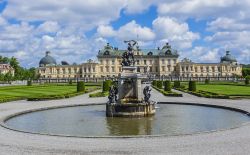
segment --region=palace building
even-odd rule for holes
[[[0,63],[0,74],[3,74],[12,73],[10,74],[14,76],[14,68],[12,68],[10,64],[6,63]]]
[[[136,61],[134,66],[137,66],[137,72],[144,74],[148,74],[153,75],[156,77],[232,77],[236,75],[241,76],[242,72],[242,66],[238,64],[237,60],[227,51],[225,56],[221,57],[221,61],[218,63],[195,63],[190,60],[186,58],[180,61],[178,52],[174,49],[167,43],[162,48],[154,49],[141,49],[138,45],[134,51],[134,56]],[[97,58],[98,62],[94,62],[93,60],[88,60],[87,62],[80,64],[76,64],[70,65],[64,61],[60,64],[57,64],[56,60],[51,56],[50,57],[50,52],[46,52],[46,56],[40,60],[39,65],[38,72],[41,78],[83,78],[85,77],[90,78],[113,77],[117,77],[122,70],[121,61],[122,63],[122,55],[125,50],[121,50],[113,47],[108,43],[103,49],[98,51]]]

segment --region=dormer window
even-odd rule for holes
[[[104,54],[105,55],[110,55],[110,52],[109,51],[105,51]]]
[[[167,50],[165,53],[165,55],[171,55],[171,50]]]
[[[154,54],[150,51],[150,53],[149,51],[147,55],[151,55],[150,56]]]

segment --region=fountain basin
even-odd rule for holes
[[[120,136],[124,137],[145,136],[168,136],[199,133],[230,129],[238,127],[249,122],[250,120],[249,113],[240,109],[210,105],[203,105],[186,103],[170,104],[160,103],[162,104],[157,104],[156,113],[150,117],[105,117],[105,105],[82,105],[63,107],[33,110],[12,115],[4,119],[1,125],[12,130],[37,134],[64,136],[87,137],[101,137]]]

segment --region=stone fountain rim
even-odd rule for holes
[[[74,138],[142,138],[167,137],[186,136],[191,135],[206,134],[216,132],[221,132],[225,131],[239,128],[245,126],[250,125],[250,121],[244,123],[234,127],[223,129],[214,130],[197,132],[193,133],[184,134],[168,135],[164,134],[152,135],[146,135],[126,136],[79,136],[56,134],[42,133],[26,131],[20,130],[13,128],[10,127],[5,124],[5,122],[14,117],[15,117],[26,114],[41,111],[50,110],[54,109],[65,108],[83,106],[105,105],[107,103],[90,103],[86,104],[79,104],[65,105],[61,105],[50,107],[46,107],[31,109],[13,113],[13,114],[8,115],[0,119],[0,126],[1,126],[9,130],[11,130],[17,132],[28,134],[40,135],[45,136],[65,137]],[[229,110],[241,113],[246,115],[250,117],[250,112],[247,111],[240,108],[236,108],[227,106],[218,105],[210,104],[206,104],[191,102],[159,102],[156,104],[167,104],[188,105],[199,106],[217,108]]]

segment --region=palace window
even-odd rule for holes
[[[88,72],[91,72],[91,68],[88,68]]]
[[[169,58],[168,60],[168,64],[171,64],[171,60]]]
[[[109,72],[109,68],[110,67],[106,66],[106,72]]]
[[[95,72],[95,67],[93,67],[93,72]]]
[[[163,58],[162,60],[162,64],[165,64],[165,60]]]
[[[141,64],[140,63],[139,59],[138,61],[137,59],[137,65]]]
[[[115,72],[115,68],[113,66],[112,68],[112,72]]]
[[[84,68],[84,72],[86,73],[86,68]]]
[[[146,59],[145,61],[144,59],[144,65],[148,64],[147,63]]]
[[[107,66],[109,63],[109,61],[107,59],[106,62]]]
[[[174,64],[176,64],[176,59],[172,60],[174,61]]]
[[[137,72],[140,72],[140,67],[137,67]]]
[[[158,71],[158,67],[156,65],[155,70],[157,73]]]
[[[153,67],[150,67],[150,71],[151,73],[153,69],[151,68]]]
[[[152,65],[152,60],[150,60],[150,64]]]
[[[115,60],[113,59],[112,61],[112,65],[114,65],[115,64]]]
[[[100,71],[103,72],[103,67],[100,67]]]
[[[163,65],[162,67],[162,71],[164,72],[165,71],[165,67]]]

